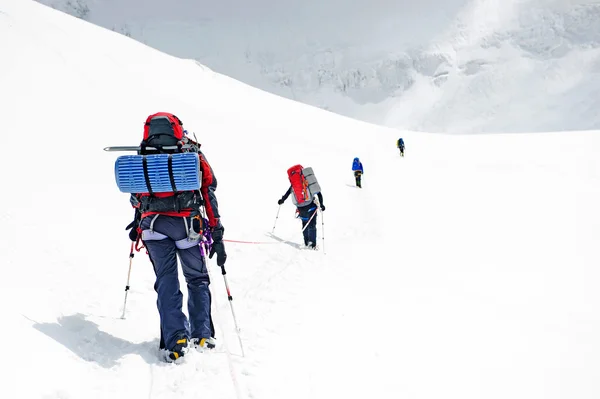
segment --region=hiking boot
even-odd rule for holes
[[[209,337],[211,338],[193,338],[189,341],[193,347],[197,349],[199,348],[204,349],[214,349],[216,346],[216,342],[215,338]]]
[[[318,249],[316,244],[311,241],[309,241],[306,247],[306,249],[312,250],[316,250]]]
[[[167,351],[168,360],[173,361],[175,361],[180,358],[184,356],[187,351],[188,347],[188,339],[185,337],[183,337],[177,340],[175,345],[172,349]]]

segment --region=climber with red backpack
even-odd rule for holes
[[[295,165],[288,169],[287,173],[291,185],[283,196],[278,200],[278,204],[282,205],[293,192],[292,201],[297,206],[298,217],[302,221],[304,244],[307,248],[313,249],[317,249],[316,245],[317,233],[316,225],[317,221],[317,210],[320,206],[321,211],[325,211],[325,207],[323,203],[323,198],[320,187],[312,170],[310,167],[304,168],[300,165]]]
[[[214,348],[214,328],[211,316],[211,294],[209,288],[210,281],[202,242],[210,246],[209,259],[217,254],[217,264],[223,268],[227,257],[223,242],[224,227],[221,223],[216,196],[217,180],[198,143],[188,137],[179,119],[173,114],[160,112],[147,117],[143,138],[137,155],[125,156],[116,169],[117,182],[121,191],[131,193],[130,201],[135,210],[135,217],[128,227],[130,239],[135,242],[141,240],[147,251],[156,275],[155,289],[158,297],[157,303],[161,332],[160,349],[166,350],[166,361],[175,361],[186,353],[189,347]],[[180,261],[188,292],[188,319],[182,310],[183,297],[178,280],[178,256]]]

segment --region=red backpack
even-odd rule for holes
[[[147,155],[164,154],[173,154],[189,152],[197,153],[201,167],[200,177],[201,181],[201,190],[192,190],[160,192],[145,192],[133,193],[130,201],[134,207],[139,208],[143,215],[157,213],[161,213],[175,216],[188,215],[192,212],[199,213],[199,208],[203,204],[200,192],[204,195],[208,195],[203,185],[212,183],[212,171],[199,149],[200,145],[186,136],[180,119],[171,113],[163,112],[158,112],[147,117],[144,127],[143,139],[138,150],[138,155],[143,155],[144,178],[146,179],[146,186],[150,188]],[[172,155],[168,155],[168,173],[172,186],[174,181]],[[157,172],[152,172],[154,177],[158,176]],[[213,216],[209,217],[214,220]]]
[[[181,120],[176,116],[170,113],[162,112],[158,112],[147,117],[144,127],[144,133],[141,145],[142,154],[147,154],[144,147],[151,147],[156,148],[162,152],[163,147],[181,146],[184,135],[184,131]]]
[[[296,204],[301,205],[304,203],[312,200],[310,193],[308,189],[308,184],[302,171],[303,167],[300,165],[296,165],[291,167],[287,170],[289,181],[290,181]]]

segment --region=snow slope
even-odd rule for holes
[[[158,0],[39,0],[78,15],[77,8],[66,4],[87,4],[90,12],[84,16],[92,22],[125,34],[173,55],[195,59],[217,71],[273,93],[359,119],[398,128],[453,133],[554,131],[600,129],[598,92],[600,88],[600,6],[596,0],[394,0],[317,1],[299,0],[222,1],[182,0],[166,9],[157,5]]]
[[[598,94],[600,87],[600,5],[597,1],[575,0],[514,0],[508,1],[479,0],[471,2],[457,17],[452,27],[431,42],[424,53],[435,61],[429,69],[415,75],[414,84],[394,99],[388,101],[389,108],[383,107],[384,124],[398,127],[455,133],[553,131],[599,129],[600,123]]]
[[[30,1],[4,0],[0,1],[0,104],[5,151],[0,160],[2,175],[0,261],[3,273],[0,285],[1,338],[6,359],[0,392],[6,398],[329,398],[333,397],[428,398],[598,398],[597,376],[600,370],[598,268],[600,168],[595,149],[600,143],[599,131],[542,134],[457,136],[395,131],[359,122],[268,94],[216,73],[193,61],[171,57],[137,42]],[[102,152],[103,146],[137,144],[146,115],[163,109],[176,113],[198,136],[219,180],[218,196],[227,240],[227,269],[245,352],[242,357],[218,267],[210,262],[218,343],[216,352],[190,355],[182,365],[164,364],[157,359],[158,324],[151,266],[143,252],[134,257],[126,319],[121,318],[130,244],[124,229],[132,215],[127,196],[118,192],[112,175],[116,154]],[[327,209],[319,219],[319,238],[325,236],[325,252],[299,251],[300,229],[290,202],[282,206],[273,238],[269,236],[277,211],[276,201],[288,187],[285,170],[296,162],[313,167],[320,181]],[[354,187],[350,164],[357,155],[366,167],[362,191]],[[407,141],[406,158],[400,158],[394,146],[399,134]]]

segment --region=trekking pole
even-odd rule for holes
[[[317,198],[316,200],[317,208],[318,206],[317,211],[315,211],[315,215],[317,212],[318,211],[320,211],[322,220],[322,232],[323,248],[323,252],[324,256],[326,254],[325,250],[324,225],[324,221],[323,212],[321,209],[321,205],[319,199]]]
[[[237,319],[234,310],[232,301],[233,301],[228,282],[226,276],[226,271],[224,265],[219,267],[221,267],[228,298],[234,322],[235,327],[239,342],[242,353],[242,357],[245,357],[244,350],[240,334],[240,330],[237,323]]]
[[[323,248],[323,252],[324,256],[326,254],[325,249],[325,243],[324,226],[324,222],[323,211],[321,211],[322,225],[322,234]]]
[[[229,286],[226,276],[226,271],[224,265],[220,266],[224,280],[224,282],[232,314],[237,335],[242,353],[242,357],[246,357],[245,356],[243,345],[240,334],[240,330],[238,326],[232,302],[233,300]],[[208,230],[208,234],[204,236],[206,240],[201,242],[202,255],[206,266],[207,255],[210,251],[209,250],[213,242],[212,239],[212,234]],[[209,223],[206,220],[205,223]]]
[[[272,235],[273,234],[275,229],[276,223],[278,219],[279,214],[281,207],[281,205],[279,205],[275,221],[272,231]]]
[[[132,261],[134,257],[134,242],[132,241],[130,250],[129,259],[129,267],[126,286],[125,289],[125,295],[123,308],[123,312],[121,318],[121,319],[125,319],[126,306],[129,288],[130,288],[130,278],[132,265]]]
[[[311,217],[305,225],[301,231],[301,232],[305,232],[304,231],[308,226],[317,213],[317,210],[315,210],[315,211]]]

